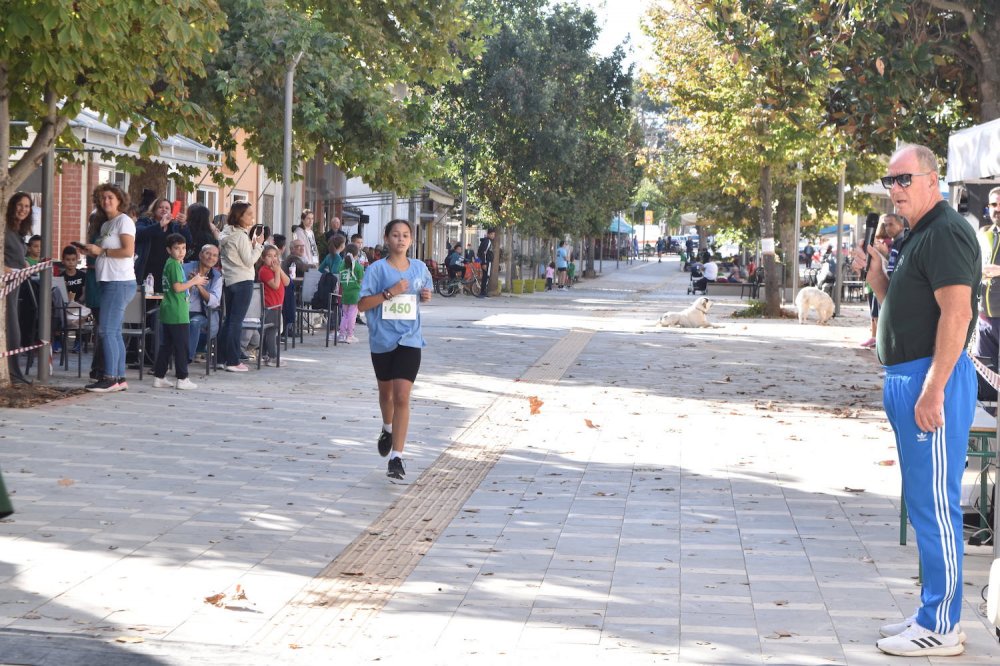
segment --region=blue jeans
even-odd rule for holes
[[[101,282],[100,314],[98,332],[104,352],[104,374],[110,377],[124,377],[126,368],[124,339],[122,333],[122,329],[125,311],[128,304],[136,295],[137,286],[135,280]]]
[[[193,359],[198,350],[203,339],[207,345],[208,340],[215,337],[218,333],[219,329],[219,313],[216,311],[211,313],[211,325],[204,313],[190,313],[189,342],[188,350],[189,361]]]
[[[240,365],[241,339],[242,325],[247,313],[253,293],[253,280],[247,280],[230,285],[226,285],[224,290],[227,310],[224,324],[220,333],[219,343],[220,357],[223,365],[230,366]]]

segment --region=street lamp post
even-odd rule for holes
[[[285,79],[283,170],[282,178],[283,186],[282,225],[282,233],[289,234],[291,217],[292,199],[292,108],[294,78],[295,70],[304,53],[300,51],[294,58],[287,68]]]
[[[645,215],[648,205],[647,201],[641,202],[643,212],[643,216],[642,220],[643,224],[643,237],[642,252],[643,262],[647,261],[646,244],[646,215]]]

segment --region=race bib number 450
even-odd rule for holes
[[[417,302],[415,294],[402,294],[382,303],[382,318],[386,320],[415,320],[417,312]]]

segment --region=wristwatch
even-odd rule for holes
[[[388,289],[384,289],[386,290],[383,290],[382,294],[385,300],[391,300],[393,296],[390,290]]]

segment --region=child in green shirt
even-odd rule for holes
[[[358,303],[360,299],[361,282],[364,276],[364,267],[358,259],[359,251],[356,245],[352,244],[346,246],[344,261],[339,276],[341,290],[343,311],[338,336],[338,342],[352,343],[357,342],[354,332],[358,311]]]
[[[196,272],[185,282],[182,262],[186,253],[186,242],[185,237],[177,233],[166,236],[166,250],[169,256],[163,270],[162,281],[163,298],[159,311],[163,334],[155,359],[153,388],[194,389],[198,386],[188,379],[189,309],[188,290],[194,287],[203,286],[207,283],[207,278]],[[173,356],[177,379],[176,385],[164,379],[171,354]]]

